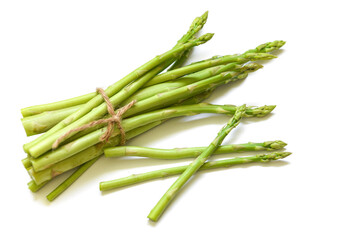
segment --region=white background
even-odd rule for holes
[[[355,1],[215,1],[0,1],[0,35],[1,129],[1,196],[0,201],[1,239],[193,239],[359,239],[360,201],[359,193],[360,167],[358,150],[359,116],[359,15]],[[98,189],[99,182],[151,170],[183,164],[191,159],[173,161],[135,158],[101,159],[61,196],[50,204],[45,197],[64,177],[59,178],[34,195],[26,188],[29,177],[19,161],[26,156],[22,150],[22,144],[31,140],[22,129],[20,108],[60,100],[94,91],[96,87],[106,87],[158,54],[170,49],[188,28],[193,19],[209,9],[209,19],[202,32],[214,32],[215,36],[210,42],[196,48],[190,62],[218,55],[241,53],[262,43],[275,40],[286,40],[287,44],[278,53],[278,58],[264,64],[264,68],[249,76],[244,82],[227,85],[214,93],[208,102],[220,104],[278,105],[272,115],[261,121],[246,120],[226,138],[225,143],[241,143],[281,139],[288,143],[286,150],[294,153],[288,159],[268,164],[254,164],[198,174],[187,185],[155,225],[147,220],[148,213],[176,178],[154,181],[103,194]],[[207,145],[228,120],[228,116],[204,115],[175,119],[127,143],[133,145],[166,148]],[[227,155],[211,159],[231,157]]]

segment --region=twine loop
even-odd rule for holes
[[[53,143],[52,148],[56,149],[62,141],[64,141],[70,134],[84,130],[100,124],[108,123],[107,128],[104,134],[100,137],[100,141],[105,143],[108,142],[114,130],[115,125],[117,126],[120,132],[121,138],[121,145],[124,145],[126,141],[125,131],[121,124],[122,119],[122,115],[133,106],[137,102],[134,100],[129,103],[116,111],[115,111],[113,106],[109,98],[105,92],[102,88],[96,88],[97,92],[102,96],[106,104],[108,113],[110,114],[110,118],[104,119],[96,120],[77,128],[72,129],[67,132],[61,136]]]

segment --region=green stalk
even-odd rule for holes
[[[128,186],[139,183],[155,179],[163,178],[175,175],[181,174],[188,168],[188,164],[184,166],[181,166],[169,168],[138,174],[133,174],[127,177],[117,179],[108,181],[100,182],[99,187],[101,191],[105,191],[117,188]],[[230,167],[236,165],[257,162],[267,162],[284,158],[292,154],[288,152],[276,152],[269,154],[259,154],[254,156],[242,157],[235,158],[223,160],[209,161],[205,163],[197,170],[200,171],[207,170],[211,169],[224,168]]]
[[[64,181],[50,193],[46,196],[48,200],[48,201],[52,201],[56,198],[74,183],[80,176],[96,162],[99,158],[100,157],[97,157],[83,164],[72,174]]]
[[[212,38],[213,34],[205,34],[197,39],[183,44],[163,54],[156,57],[119,81],[105,90],[106,93],[110,98],[111,103],[115,106],[119,105],[123,101],[130,96],[148,81],[161,71],[163,70],[163,66],[161,64],[171,59],[178,54],[188,49],[206,42]],[[52,148],[52,144],[61,136],[70,130],[81,126],[99,118],[106,114],[107,107],[103,100],[101,95],[98,95],[88,102],[80,109],[75,113],[71,115],[45,133],[36,140],[30,143],[30,145],[25,145],[25,150],[27,149],[29,154],[34,157],[38,157]],[[138,80],[128,86],[127,85],[138,78]]]
[[[205,150],[192,162],[174,183],[163,196],[151,211],[148,216],[149,219],[153,221],[157,221],[163,213],[166,208],[175,197],[179,193],[182,188],[189,180],[198,170],[205,162],[216,150],[221,144],[225,138],[239,123],[242,118],[245,114],[246,106],[242,105],[236,109],[236,111],[234,115],[227,124],[219,132],[217,136]]]
[[[178,159],[194,157],[198,157],[207,147],[193,147],[185,148],[165,149],[153,148],[134,146],[118,146],[105,149],[104,150],[105,157],[135,156],[152,158],[159,159]],[[225,145],[220,146],[213,154],[219,154],[240,152],[255,151],[265,151],[263,150],[271,151],[280,149],[286,146],[286,143],[279,140],[275,141],[269,141],[258,143],[252,143]]]
[[[87,148],[75,154],[70,155],[69,152],[74,152],[73,148],[78,148],[79,145],[86,145],[89,135],[85,138],[80,138],[71,143],[65,145],[50,153],[46,154],[47,158],[46,158],[30,159],[32,166],[28,171],[30,175],[37,184],[39,184],[56,176],[62,173],[78,166],[102,154],[104,148],[111,147],[119,144],[120,140],[119,137],[114,137],[106,144],[98,143]],[[187,105],[163,109],[143,114],[127,119],[123,120],[123,126],[126,132],[137,127],[156,121],[160,121],[175,117],[192,115],[202,113],[234,114],[236,107],[229,105],[223,106],[204,104],[196,104],[194,105]],[[263,117],[272,111],[276,106],[265,106],[258,108],[247,108],[245,116],[248,117]],[[96,130],[100,135],[96,136],[93,132],[92,135],[97,142],[103,130]],[[58,161],[58,157],[62,154],[68,158]],[[120,130],[116,129],[113,134],[113,136],[117,136]],[[40,159],[41,159],[41,162],[36,162]],[[55,153],[58,151],[62,151],[59,153]],[[52,162],[48,162],[50,158]]]

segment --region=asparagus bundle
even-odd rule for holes
[[[283,148],[286,144],[280,141],[224,146],[220,146],[222,140],[229,131],[225,130],[221,133],[221,137],[212,145],[211,150],[203,147],[179,150],[171,150],[147,149],[136,147],[116,147],[122,142],[122,138],[131,139],[159,125],[168,119],[183,116],[189,116],[202,113],[226,114],[234,117],[228,129],[232,129],[238,122],[241,117],[264,117],[274,109],[274,105],[259,107],[238,107],[231,105],[216,105],[201,103],[218,87],[231,82],[245,79],[249,74],[263,67],[254,61],[261,60],[269,60],[277,57],[269,53],[281,48],[285,41],[276,41],[262,44],[241,54],[217,56],[183,66],[193,47],[206,43],[212,38],[214,34],[208,33],[199,37],[195,36],[202,28],[206,22],[208,16],[207,12],[194,20],[187,33],[182,36],[172,49],[157,56],[133,71],[109,87],[104,91],[108,102],[104,101],[103,96],[95,92],[62,101],[23,108],[21,112],[23,116],[22,123],[27,136],[43,133],[39,137],[23,146],[27,157],[21,161],[32,179],[27,185],[30,190],[35,192],[58,175],[70,170],[75,169],[74,173],[47,196],[49,201],[53,200],[66,189],[102,156],[104,152],[106,156],[140,155],[150,157],[173,159],[202,156],[191,170],[187,170],[186,178],[182,177],[181,184],[185,183],[190,176],[199,170],[225,166],[246,162],[257,161],[275,160],[290,155],[286,153],[279,153],[267,155],[258,155],[244,159],[227,160],[219,163],[205,163],[206,158],[212,154],[245,151],[252,151],[273,150]],[[109,126],[103,121],[79,132],[74,130],[94,122],[112,117],[108,111],[109,105],[118,111],[131,102],[136,102],[133,106],[121,115],[121,129],[115,128],[109,133]],[[160,209],[154,210],[155,214],[150,214],[150,219],[157,220],[167,203],[160,205]],[[183,172],[185,167],[165,171],[171,175]],[[164,173],[160,171],[140,179],[151,179]],[[105,142],[100,137],[105,133],[111,134],[109,140]],[[110,183],[111,188],[125,183]],[[124,180],[130,184],[139,180]],[[61,138],[60,145],[55,147],[54,142],[58,142]],[[122,129],[126,132],[125,136],[120,135]],[[104,182],[100,186],[108,186]],[[103,191],[109,187],[101,187]]]

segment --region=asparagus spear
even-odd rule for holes
[[[186,166],[181,166],[169,168],[138,174],[134,174],[127,177],[117,179],[108,181],[100,182],[99,187],[101,191],[105,191],[135,184],[155,179],[168,177],[171,176],[181,174],[187,169],[188,165],[184,165]],[[205,163],[200,167],[198,171],[206,170],[211,169],[230,167],[235,165],[256,162],[267,162],[284,158],[292,154],[288,152],[276,152],[269,154],[259,154],[254,156],[242,157],[235,158],[223,160],[209,161]]]
[[[199,156],[207,147],[193,147],[185,148],[165,149],[153,148],[134,146],[118,146],[104,149],[104,153],[106,157],[136,156],[152,158],[163,159],[179,159]],[[286,143],[279,140],[275,141],[269,141],[258,143],[252,143],[225,145],[220,146],[213,154],[219,154],[239,152],[254,151],[265,151],[263,150],[271,151],[280,149],[286,146]]]
[[[233,129],[237,126],[242,118],[245,114],[246,106],[242,105],[236,109],[234,115],[229,121],[227,125],[222,128],[219,132],[217,136],[205,150],[191,163],[174,183],[167,191],[151,211],[148,216],[149,219],[153,221],[158,221],[159,218],[170,203],[179,192],[184,185],[189,181],[190,177],[194,175],[198,170],[205,162],[216,150],[221,144],[225,138],[230,132]]]
[[[56,198],[74,183],[80,176],[96,162],[99,158],[100,157],[97,157],[93,159],[80,166],[79,168],[64,181],[50,193],[46,196],[49,201],[53,201]]]
[[[30,159],[32,166],[28,171],[30,175],[37,184],[39,184],[54,177],[62,173],[78,166],[103,153],[103,148],[114,146],[120,143],[119,137],[114,137],[106,144],[99,143],[91,145],[89,142],[97,142],[101,134],[101,129],[96,131],[100,135],[96,136],[93,132],[90,136],[83,137],[61,147],[54,151],[44,155],[44,158]],[[142,126],[146,123],[163,120],[175,117],[192,115],[200,113],[208,113],[231,114],[235,112],[236,107],[229,105],[223,106],[219,105],[199,104],[187,105],[163,109],[143,114],[127,119],[123,120],[123,126],[126,132],[137,127]],[[262,117],[271,112],[276,106],[265,106],[258,108],[247,108],[245,112],[245,117]],[[87,146],[88,147],[78,153],[79,146]],[[116,136],[119,134],[119,130],[115,129],[112,136]],[[69,154],[69,152],[77,152],[76,154]],[[76,147],[76,151],[72,149]],[[62,161],[58,159],[63,159]]]

